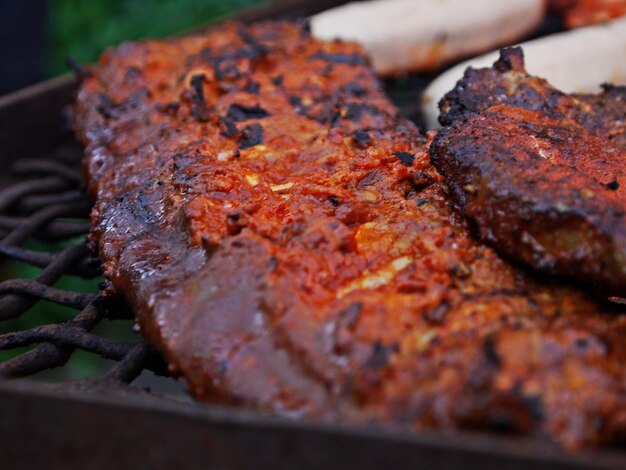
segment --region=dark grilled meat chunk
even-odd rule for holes
[[[314,41],[302,28],[290,23],[263,23],[247,27],[228,23],[201,35],[172,40],[127,44],[107,52],[79,92],[75,115],[77,133],[86,147],[85,171],[96,202],[90,239],[98,246],[108,279],[128,298],[137,313],[142,332],[164,353],[173,373],[184,375],[195,398],[263,408],[287,417],[420,428],[496,428],[549,437],[569,447],[615,441],[626,431],[625,316],[605,309],[579,293],[559,286],[543,287],[504,263],[491,249],[475,242],[445,194],[442,178],[430,164],[425,138],[391,106],[357,45]]]
[[[594,283],[615,295],[626,295],[626,88],[606,85],[600,95],[567,95],[553,88],[544,80],[528,75],[524,69],[522,52],[518,48],[503,51],[493,68],[467,71],[464,77],[441,101],[441,122],[446,126],[436,136],[430,149],[432,161],[445,177],[452,195],[465,215],[476,223],[483,239],[509,257],[546,272],[575,278],[589,284]]]

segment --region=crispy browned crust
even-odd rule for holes
[[[469,70],[455,88],[441,102],[443,128],[435,138],[431,150],[432,161],[444,175],[454,197],[464,214],[476,223],[483,238],[506,255],[540,270],[598,284],[614,294],[626,296],[626,88],[606,85],[602,93],[596,96],[568,95],[555,90],[544,80],[529,76],[524,69],[522,53],[519,49],[507,49],[491,69]]]
[[[128,44],[105,53],[92,77],[82,84],[76,107],[76,130],[87,149],[85,167],[96,202],[91,237],[98,245],[107,277],[126,295],[138,314],[141,329],[165,355],[173,372],[183,374],[196,398],[259,407],[283,415],[352,423],[377,423],[416,429],[431,427],[497,429],[546,436],[570,447],[617,441],[626,428],[625,349],[626,317],[606,311],[582,295],[563,287],[543,288],[502,262],[493,251],[474,241],[446,197],[442,181],[430,163],[425,140],[388,102],[359,48],[353,44],[316,42],[293,23],[265,23],[247,27],[228,23],[202,35],[175,40]]]

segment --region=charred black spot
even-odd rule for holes
[[[333,72],[334,68],[333,64],[329,63],[328,63],[320,70],[320,74],[324,77],[327,77]]]
[[[282,86],[284,78],[282,75],[277,75],[279,76],[275,76],[271,77],[271,79],[272,83],[276,86]]]
[[[362,97],[366,95],[367,93],[367,89],[357,83],[353,82],[346,84],[344,88],[344,89],[351,94],[356,97]]]
[[[345,64],[353,66],[359,66],[368,65],[368,60],[365,56],[358,54],[335,54],[329,53],[322,51],[318,51],[309,57],[309,59],[314,60],[322,60],[333,63],[338,64]]]
[[[496,349],[496,346],[493,338],[486,338],[483,343],[482,348],[483,354],[486,359],[488,363],[495,367],[500,367],[502,361]]]
[[[229,368],[229,362],[226,360],[220,360],[218,364],[218,374],[222,375],[228,372]]]
[[[157,110],[166,114],[175,114],[178,110],[180,107],[180,103],[178,102],[171,102],[167,103],[161,103],[156,105]]]
[[[618,190],[620,186],[618,181],[614,179],[614,180],[610,182],[605,185],[607,189],[612,190]]]
[[[263,139],[263,129],[261,125],[256,123],[245,126],[242,130],[241,134],[241,138],[239,141],[239,146],[242,150],[262,143]]]
[[[370,146],[372,142],[371,136],[370,136],[368,132],[361,130],[356,130],[353,135],[352,137],[354,142],[359,146],[364,148]]]
[[[267,54],[269,50],[266,46],[257,41],[252,34],[249,33],[249,31],[241,27],[238,32],[238,33],[241,38],[248,46],[247,50],[242,53],[249,58],[254,59]]]
[[[204,98],[203,81],[204,83],[205,75],[203,74],[197,74],[192,76],[190,82],[193,89],[198,97]]]
[[[544,416],[544,409],[542,400],[540,395],[524,395],[523,402],[530,415],[533,419],[537,421],[541,420]]]
[[[330,196],[329,195],[328,200],[333,206],[338,206],[340,203],[339,199],[335,196]]]
[[[252,80],[249,80],[246,84],[244,88],[244,91],[248,92],[248,93],[256,95],[258,94],[260,90],[260,83]]]
[[[290,103],[295,109],[295,111],[299,114],[306,114],[307,111],[305,106],[303,105],[302,100],[300,97],[295,95],[291,95],[288,99]]]
[[[243,228],[247,226],[246,220],[242,217],[242,213],[239,211],[233,211],[227,215],[226,220],[226,226],[228,233],[232,236],[239,234]]]
[[[86,67],[81,64],[73,57],[69,56],[66,60],[66,65],[71,69],[75,76],[80,82],[91,76],[92,72]]]
[[[99,96],[100,104],[96,108],[99,113],[103,116],[110,119],[117,119],[121,115],[121,111],[118,104],[114,103],[112,99],[108,95],[104,93],[100,93]]]
[[[415,155],[407,152],[396,152],[394,154],[403,165],[408,166],[412,165],[414,163],[415,159]]]
[[[366,364],[366,368],[367,367],[375,369],[386,367],[389,363],[389,359],[391,348],[385,345],[378,339],[374,344],[372,349],[372,353]]]
[[[576,340],[575,345],[576,349],[583,351],[588,347],[589,343],[587,339],[585,338],[580,338]]]
[[[443,324],[447,313],[449,308],[448,304],[444,302],[431,310],[426,312],[422,315],[423,319],[430,324],[439,325]]]
[[[359,103],[348,103],[344,105],[346,111],[344,117],[349,120],[355,122],[360,121],[363,114],[368,113],[373,115],[377,115],[381,114],[381,110],[374,105]]]
[[[317,115],[307,116],[311,118],[322,124],[327,124],[329,123],[334,126],[338,124],[340,117],[340,112],[335,109],[327,109]]]
[[[174,171],[178,171],[182,169],[184,165],[184,161],[186,157],[187,156],[181,153],[174,153],[176,154],[172,155],[173,165],[172,164]]]
[[[238,133],[238,130],[234,122],[231,121],[225,118],[220,118],[220,122],[222,129],[221,134],[227,137],[231,138],[235,137]]]
[[[153,207],[153,201],[154,197],[153,194],[140,191],[137,191],[133,196],[126,199],[121,203],[134,217],[137,221],[141,221],[144,225],[152,225],[158,222],[158,217],[154,212],[151,207]]]
[[[294,106],[303,106],[302,104],[302,100],[299,96],[293,95],[292,95],[288,97],[290,104],[292,104]]]
[[[201,61],[210,64],[215,70],[217,79],[228,78],[234,78],[233,74],[229,77],[223,74],[230,74],[234,72],[233,65],[236,70],[236,62],[241,59],[255,60],[265,55],[269,50],[263,45],[259,43],[248,33],[244,31],[240,36],[247,45],[234,48],[230,48],[226,51],[218,49],[204,48],[195,56]],[[240,76],[238,69],[236,76]]]
[[[153,95],[147,87],[141,87],[141,88],[132,93],[130,97],[124,105],[124,106],[129,107],[132,109],[138,109],[142,103],[146,98],[149,98]]]
[[[369,173],[357,183],[357,189],[362,189],[374,183],[377,179],[378,175],[376,171],[372,171]]]
[[[518,47],[508,47],[500,51],[500,56],[498,60],[494,63],[494,69],[500,73],[504,73],[518,68],[520,63],[523,68],[524,61],[523,52],[522,48]]]
[[[418,193],[414,190],[408,190],[405,194],[405,196],[404,196],[406,200],[410,200],[416,197]]]
[[[465,279],[471,276],[472,274],[472,270],[471,266],[465,263],[460,263],[453,267],[452,272],[453,276],[454,276],[461,279]]]
[[[124,80],[127,81],[132,81],[142,77],[142,71],[138,67],[132,66],[130,66],[126,68],[124,76]]]
[[[203,74],[192,75],[190,82],[191,86],[193,90],[192,99],[193,103],[192,112],[199,120],[203,121],[207,121],[209,117],[209,111],[206,105],[203,86],[205,75]]]
[[[222,57],[214,60],[212,64],[215,72],[215,76],[217,80],[222,81],[234,80],[241,77],[241,74],[234,59],[226,57],[227,58]]]
[[[270,115],[267,111],[257,104],[255,105],[249,106],[238,104],[231,104],[228,110],[227,114],[227,118],[235,122],[240,122],[252,119],[259,119],[264,118]]]
[[[616,90],[626,89],[626,87],[621,86],[610,83],[602,83],[601,86],[604,92],[610,92]]]
[[[361,314],[364,305],[360,302],[353,302],[350,306],[343,310],[339,314],[339,325],[346,328],[351,330],[355,328],[357,324]]]

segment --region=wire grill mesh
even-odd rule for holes
[[[106,281],[102,281],[98,292],[86,293],[54,287],[61,277],[67,275],[96,280],[101,274],[100,261],[90,251],[86,238],[89,226],[90,201],[80,187],[80,149],[71,146],[58,149],[55,155],[45,159],[24,159],[14,163],[8,172],[12,182],[0,191],[0,262],[5,271],[9,272],[0,283],[0,352],[5,352],[0,365],[0,379],[24,377],[65,365],[76,350],[86,351],[117,363],[101,376],[88,379],[82,383],[128,385],[144,370],[150,370],[160,375],[166,375],[166,367],[151,345],[139,338],[135,341],[117,341],[92,332],[104,320],[128,320],[133,318],[132,311],[114,292]],[[52,323],[24,328],[15,328],[15,319],[26,317],[33,307],[44,300],[69,308],[74,312],[72,318],[60,323]],[[16,278],[11,271],[12,260],[42,269],[33,278]],[[33,239],[42,249],[32,249]]]

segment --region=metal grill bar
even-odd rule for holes
[[[0,210],[1,212],[24,196],[47,192],[62,190],[68,187],[67,181],[65,179],[55,176],[51,176],[46,178],[42,178],[37,181],[35,180],[16,184],[0,192]]]
[[[71,348],[58,346],[51,343],[43,343],[31,350],[19,356],[0,364],[0,377],[9,378],[15,378],[28,376],[44,370],[64,365],[74,350]],[[69,326],[75,326],[81,328],[85,331],[91,330],[104,316],[104,310],[97,308],[97,300],[93,300],[95,301],[82,311],[73,319],[66,324]]]
[[[113,342],[87,332],[83,329],[69,324],[62,324],[60,325],[48,325],[19,332],[0,335],[0,349],[6,349],[22,347],[30,345],[34,343],[49,342],[58,346],[70,346],[98,354],[105,358],[119,360],[123,359],[133,348],[134,344],[123,342]]]
[[[77,309],[85,308],[88,303],[93,299],[94,295],[67,291],[50,287],[45,284],[32,280],[15,279],[0,283],[0,294],[19,294],[23,296],[49,300],[58,304]]]
[[[50,285],[57,281],[62,275],[68,273],[68,267],[77,262],[87,254],[87,248],[85,243],[69,247],[54,257],[53,261],[42,270],[31,282]],[[36,299],[13,295],[8,295],[0,299],[0,321],[18,317],[35,304]]]
[[[37,236],[37,230],[45,226],[55,218],[85,217],[89,214],[90,204],[86,201],[81,201],[77,203],[52,205],[41,209],[35,212],[26,218],[21,218],[14,220],[13,225],[6,224],[12,229],[0,242],[0,244],[7,246],[13,246],[21,244],[27,240],[30,236]],[[52,238],[58,240],[69,237],[79,235],[84,232],[86,225],[82,224],[82,231],[73,230],[67,233],[65,224],[62,230],[57,223],[54,227],[48,227],[48,237],[43,238]],[[57,229],[62,233],[56,233]]]
[[[13,260],[41,268],[41,272],[31,279],[11,279],[0,282],[0,323],[23,316],[39,301],[45,300],[76,310],[76,316],[65,323],[44,325],[0,334],[0,350],[13,350],[17,348],[32,347],[29,351],[0,363],[0,378],[25,377],[47,369],[63,366],[77,349],[93,353],[103,358],[119,362],[102,377],[92,379],[92,383],[122,386],[131,382],[144,370],[150,370],[161,375],[167,375],[167,368],[152,346],[141,339],[137,342],[115,341],[90,332],[104,319],[133,319],[133,314],[123,300],[114,295],[107,282],[101,284],[101,293],[72,292],[53,286],[65,274],[92,280],[103,273],[99,261],[92,255],[85,241],[74,242],[75,237],[87,234],[89,226],[88,217],[91,205],[86,195],[79,189],[80,179],[77,160],[73,155],[80,156],[80,152],[70,151],[56,159],[25,160],[17,162],[11,169],[11,174],[18,178],[17,182],[0,192],[0,260]],[[22,246],[30,239],[51,242],[63,241],[71,245],[61,251],[38,251]]]
[[[161,375],[167,375],[166,368],[162,362],[154,361],[156,353],[153,347],[148,342],[141,342],[132,347],[124,356],[117,365],[112,368],[104,377],[107,380],[112,380],[117,382],[128,383],[132,382],[145,369],[151,370]]]
[[[18,208],[23,211],[30,212],[55,204],[60,204],[73,202],[77,202],[84,199],[85,197],[84,193],[78,190],[71,190],[67,191],[54,194],[31,195],[20,201]]]
[[[22,176],[42,176],[56,175],[62,178],[66,183],[70,182],[76,185],[80,184],[81,180],[79,172],[76,171],[59,162],[45,159],[30,159],[26,161],[17,161],[13,166],[12,171],[15,175]]]

